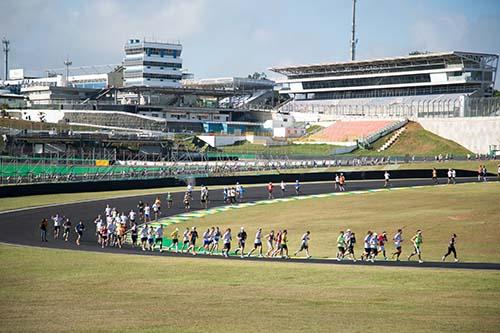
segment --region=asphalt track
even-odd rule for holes
[[[67,249],[85,251],[142,255],[156,255],[178,257],[193,257],[192,255],[141,251],[126,246],[122,249],[110,248],[100,249],[95,240],[95,230],[93,221],[99,213],[104,216],[104,209],[107,203],[112,207],[116,207],[119,212],[136,208],[138,201],[153,203],[156,195],[141,195],[136,196],[117,198],[24,209],[0,213],[0,242],[4,243],[47,248]],[[197,257],[219,260],[268,261],[276,262],[343,265],[434,268],[500,270],[500,263],[458,262],[460,263],[426,262],[419,264],[415,261],[375,261],[374,263],[358,261],[354,263],[346,260],[339,262],[333,259],[295,259],[287,260],[272,258],[240,258],[235,256],[224,259],[220,256],[214,256],[198,255]],[[48,236],[49,242],[45,243],[40,242],[39,225],[42,218],[49,218],[49,227],[51,223],[50,216],[58,214],[72,218],[73,226],[79,220],[84,221],[86,228],[81,246],[77,246],[74,242],[75,233],[72,229],[71,241],[53,240],[51,233],[53,228],[49,228]],[[182,205],[183,192],[172,193],[174,205],[171,209],[166,209],[165,195],[162,195],[162,217],[174,215],[185,212]],[[326,183],[303,183],[301,189],[303,195],[329,193],[334,191],[332,182]],[[383,187],[383,181],[354,181],[348,183],[346,187],[348,191],[359,190],[377,189]],[[267,191],[264,185],[260,187],[246,187],[245,196],[245,202],[267,199]],[[391,180],[392,188],[425,185],[432,185],[432,181],[428,179],[403,179],[401,180]],[[222,199],[222,190],[210,190],[210,207],[225,205]],[[193,191],[194,200],[191,206],[191,211],[203,209],[199,202],[199,191]],[[295,195],[293,187],[290,183],[285,197]],[[475,178],[462,178],[457,180],[457,183],[473,182]],[[281,197],[281,191],[276,183],[275,190],[275,197]],[[189,220],[189,225],[194,224]]]

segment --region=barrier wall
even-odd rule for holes
[[[423,128],[435,134],[447,139],[454,141],[475,153],[484,154],[489,153],[489,145],[496,145],[500,148],[500,117],[466,117],[464,118],[420,118],[416,121],[421,124]]]
[[[184,186],[188,183],[199,186],[203,184],[208,186],[221,185],[234,185],[237,181],[241,184],[252,184],[273,182],[277,186],[282,180],[288,183],[296,182],[297,178],[300,182],[321,181],[333,181],[335,176],[336,172],[319,172],[317,173],[287,173],[267,175],[252,175],[221,177],[198,177],[182,179],[170,178],[138,180],[123,180],[88,182],[61,183],[12,185],[0,186],[0,197],[14,197],[32,195],[67,193],[94,192],[120,190],[126,190]],[[405,179],[410,178],[431,179],[431,170],[390,170],[391,179]],[[352,172],[343,172],[346,177],[347,183],[352,180],[368,180],[375,179],[382,180],[384,171],[354,171]],[[478,174],[474,171],[462,170],[456,170],[458,177],[474,177]],[[438,170],[438,177],[446,177],[447,169]]]

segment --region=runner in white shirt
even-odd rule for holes
[[[135,223],[136,215],[135,211],[132,209],[131,211],[130,209],[129,216],[129,220],[131,225],[133,225]]]
[[[394,235],[393,239],[396,250],[392,255],[391,257],[394,258],[395,255],[396,257],[396,261],[399,261],[399,258],[402,252],[402,248],[401,243],[403,242],[402,233],[402,229],[398,229],[397,233]]]
[[[108,216],[112,215],[111,214],[111,210],[112,210],[110,206],[108,205],[110,204],[106,205],[105,211],[105,215]]]
[[[250,257],[253,252],[258,249],[259,249],[259,258],[263,257],[262,251],[262,229],[260,228],[259,227],[255,235],[254,246],[252,250],[247,254],[247,257]]]
[[[340,178],[338,174],[336,174],[335,177],[335,190],[337,190],[339,188]]]
[[[151,208],[148,203],[146,203],[144,209],[144,222],[146,223],[151,221],[151,217],[150,219],[151,213]]]
[[[128,216],[124,213],[126,212],[122,212],[122,215],[120,217],[121,221],[121,225],[122,224],[126,225],[128,221]]]
[[[54,223],[54,239],[58,239],[60,234],[60,230],[63,222],[63,217],[58,214],[56,214],[56,215],[52,217],[52,219]]]
[[[101,238],[100,231],[103,225],[104,224],[100,214],[99,214],[95,220],[94,219],[94,223],[96,228],[96,235],[98,242],[98,244],[101,244]]]
[[[140,232],[141,238],[141,245],[142,251],[145,251],[146,249],[148,237],[148,231],[149,229],[147,224],[145,225],[144,225]]]
[[[309,255],[308,243],[310,239],[310,231],[308,231],[302,235],[301,241],[301,245],[299,249],[299,250],[296,251],[294,255],[296,256],[298,253],[304,250],[306,254],[306,258],[308,259],[311,258],[310,253]]]
[[[280,185],[282,196],[283,197],[285,196],[286,188],[286,183],[282,180],[280,184]]]
[[[384,176],[384,187],[388,187],[389,186],[390,188],[390,175],[388,171],[385,171]]]
[[[450,184],[452,181],[452,169],[450,168],[447,173],[447,175],[448,179],[447,184]]]
[[[231,234],[231,230],[229,227],[224,234],[222,238],[223,238],[223,244],[224,246],[222,251],[222,255],[227,258],[229,256],[229,252],[231,247],[231,242],[232,238]]]
[[[454,169],[452,169],[452,179],[454,185],[456,182],[456,170]]]
[[[155,231],[155,242],[152,247],[152,250],[155,250],[154,249],[158,243],[160,244],[160,248],[159,252],[162,253],[163,251],[163,236],[164,232],[163,225],[161,225],[157,227]]]
[[[181,248],[180,252],[183,253],[185,248],[187,249],[189,246],[189,235],[190,231],[188,227],[187,226],[183,234],[183,244]]]

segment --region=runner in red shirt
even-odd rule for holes
[[[268,186],[267,184],[268,195],[268,199],[274,199],[273,192],[274,186],[272,182],[269,182]]]

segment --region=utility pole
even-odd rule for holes
[[[69,86],[69,68],[72,64],[72,62],[69,58],[68,56],[67,58],[64,62],[64,64],[66,67],[66,86]]]
[[[351,61],[354,61],[355,59],[356,45],[358,41],[357,40],[355,34],[355,27],[356,21],[355,17],[356,11],[356,0],[353,0],[352,15],[352,26],[351,45],[350,55],[351,57]]]
[[[4,45],[3,50],[3,51],[5,54],[5,80],[8,80],[8,54],[10,50],[9,46],[10,42],[9,40],[8,40],[4,37],[2,40],[2,44]]]

